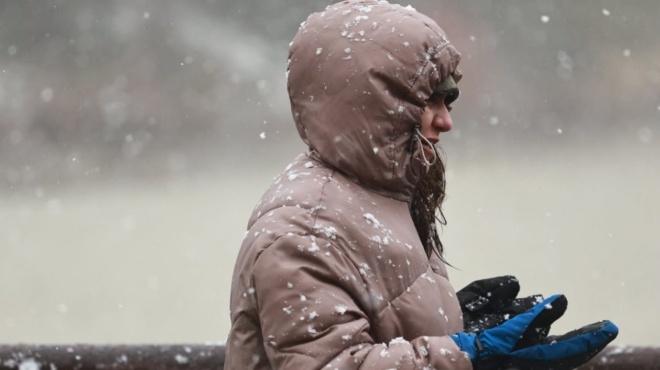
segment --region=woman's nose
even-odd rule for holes
[[[433,126],[437,128],[441,132],[446,132],[452,130],[453,124],[450,114],[449,109],[443,104],[436,110],[433,121]]]

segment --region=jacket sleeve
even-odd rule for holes
[[[468,370],[473,368],[470,361],[449,336],[437,337],[420,337],[409,341],[399,338],[386,343],[376,343],[370,334],[369,307],[361,307],[360,302],[369,302],[364,296],[369,293],[360,275],[360,271],[350,259],[327,241],[310,236],[288,235],[279,238],[258,256],[253,272],[253,279],[247,293],[254,295],[268,360],[274,369],[426,369]]]

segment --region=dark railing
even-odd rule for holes
[[[104,369],[127,370],[177,370],[181,369],[200,370],[222,370],[225,356],[225,346],[221,344],[183,344],[161,345],[148,344],[142,345],[37,345],[17,344],[15,345],[0,345],[0,369],[39,370],[99,370]],[[654,347],[610,346],[580,369],[603,370],[617,370],[630,369],[641,370],[660,369],[660,348]]]
[[[223,368],[225,348],[223,344],[212,344],[208,345],[196,344],[186,344],[158,345],[153,344],[135,345],[89,345],[85,344],[67,345],[20,345],[0,345],[0,369],[41,370],[94,370],[105,369],[128,370],[170,370],[183,369],[206,370],[218,370]]]

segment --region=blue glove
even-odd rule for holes
[[[496,370],[513,368],[535,370],[568,370],[573,369],[585,363],[599,352],[618,335],[618,327],[608,320],[592,324],[559,336],[546,336],[552,323],[564,314],[567,307],[567,301],[564,295],[554,295],[537,304],[526,312],[515,317],[496,327],[472,334],[462,332],[451,336],[460,348],[469,355],[475,370]]]

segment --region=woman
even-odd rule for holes
[[[410,8],[379,1],[358,1],[348,0],[311,15],[301,26],[291,45],[288,69],[288,91],[298,132],[310,150],[298,156],[274,182],[254,209],[236,264],[232,285],[231,308],[232,327],[228,339],[225,369],[389,369],[472,369],[474,361],[466,337],[449,336],[463,331],[461,306],[449,281],[434,218],[444,198],[444,167],[434,147],[444,132],[451,130],[450,103],[456,98],[460,55],[434,21]]]

